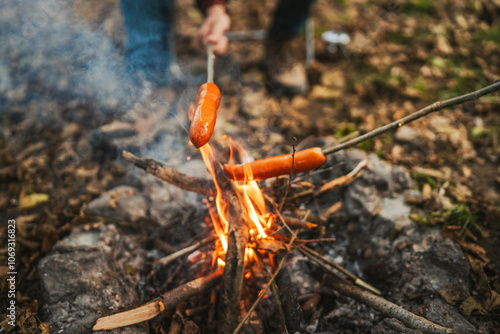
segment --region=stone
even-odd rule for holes
[[[146,217],[149,209],[149,205],[144,195],[138,193],[136,189],[130,186],[124,186],[119,186],[104,193],[99,197],[89,203],[86,209],[86,214],[93,216],[98,216],[108,218],[117,221],[137,222],[140,219]]]
[[[101,225],[95,228],[89,225],[74,228],[69,236],[57,243],[50,254],[45,257],[39,262],[38,267],[43,293],[43,304],[42,309],[43,321],[50,325],[50,331],[54,333],[71,333],[75,334],[92,333],[92,328],[98,318],[125,309],[130,309],[141,304],[135,289],[139,279],[139,274],[126,274],[125,270],[126,266],[136,267],[144,261],[145,251],[139,248],[131,238],[122,234],[114,225]],[[139,324],[128,328],[111,330],[111,333],[148,333],[147,325]]]

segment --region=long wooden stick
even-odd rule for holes
[[[152,319],[165,310],[174,307],[183,301],[213,286],[219,282],[222,276],[222,271],[218,271],[206,276],[193,280],[170,291],[164,294],[159,298],[137,308],[130,310],[99,318],[93,328],[94,331],[101,330],[108,330],[135,324]]]
[[[244,277],[245,251],[249,236],[249,232],[248,223],[245,218],[247,214],[240,202],[232,183],[228,179],[219,163],[215,162],[213,164],[216,178],[228,206],[227,208],[229,225],[228,228],[228,245],[219,301],[218,334],[224,334],[231,333],[237,325],[240,311],[240,298]]]
[[[409,123],[422,117],[430,113],[441,110],[445,108],[471,101],[474,101],[485,95],[495,92],[500,90],[500,81],[496,81],[495,83],[473,92],[443,101],[438,101],[414,113],[403,118],[381,127],[341,144],[323,149],[323,153],[326,155],[331,154],[356,145],[362,142],[385,133]]]
[[[210,42],[207,47],[207,82],[209,83],[213,83],[214,81],[214,58],[215,58],[213,50],[214,45]]]
[[[185,190],[202,194],[207,196],[216,188],[212,180],[204,179],[188,175],[178,171],[176,169],[166,166],[160,162],[146,158],[140,158],[127,151],[122,151],[122,157],[127,161],[144,170],[148,173],[155,176],[160,179]]]
[[[371,308],[380,312],[386,317],[395,318],[399,320],[408,327],[419,330],[428,334],[457,334],[455,330],[435,324],[424,318],[416,315],[389,301],[379,296],[377,296],[369,292],[332,276],[324,275],[322,281],[323,284],[327,286],[368,306]]]

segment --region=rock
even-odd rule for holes
[[[144,260],[145,254],[144,250],[140,249],[131,238],[121,234],[114,225],[101,225],[95,229],[88,226],[74,228],[70,235],[57,243],[52,252],[41,260],[38,265],[38,272],[40,276],[43,292],[44,303],[42,308],[43,320],[50,324],[52,333],[92,333],[91,329],[99,317],[121,310],[139,306],[140,302],[135,288],[139,279],[138,274],[130,275],[125,273],[126,266],[138,267]],[[117,329],[110,333],[148,333],[147,325],[137,325],[123,329]]]
[[[111,219],[115,221],[121,221],[136,222],[140,219],[146,217],[149,209],[149,205],[146,199],[142,194],[138,194],[135,188],[128,186],[120,186],[106,192],[96,199],[89,203],[86,209],[86,214],[93,216],[99,216]]]

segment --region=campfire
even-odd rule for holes
[[[298,228],[310,229],[318,226],[303,218],[283,217],[280,212],[284,201],[278,203],[263,192],[258,183],[259,172],[254,173],[256,161],[249,163],[250,159],[240,144],[226,136],[222,142],[228,146],[229,158],[226,164],[222,165],[217,157],[219,153],[208,144],[203,145],[199,150],[212,179],[208,180],[187,175],[151,159],[141,159],[126,151],[122,153],[123,158],[163,180],[189,191],[194,191],[205,195],[204,202],[208,209],[206,220],[213,228],[216,238],[211,237],[199,243],[194,247],[166,257],[161,262],[164,266],[179,256],[187,254],[202,245],[215,240],[212,259],[213,274],[189,283],[197,288],[174,290],[162,296],[161,300],[154,301],[139,308],[99,319],[94,329],[107,329],[124,326],[153,318],[167,308],[175,307],[178,302],[179,294],[185,299],[200,291],[221,281],[218,305],[218,331],[222,333],[233,332],[239,323],[240,309],[240,295],[245,279],[252,276],[251,266],[259,266],[261,272],[275,272],[274,276],[270,277],[266,289],[270,287],[284,261],[286,254],[296,247],[307,253],[309,249],[305,246],[309,242],[334,242],[332,238],[305,240],[297,239]],[[339,180],[335,180],[322,187],[323,191],[347,184],[356,178],[366,165],[364,160],[352,173]],[[300,151],[277,158],[290,160],[290,174],[294,169],[294,163],[298,161],[298,167],[295,171],[304,169],[296,157],[305,154]],[[236,170],[236,166],[243,171],[242,176]],[[260,299],[267,291],[260,291]],[[336,209],[341,208],[338,202]],[[273,268],[265,268],[266,264]]]

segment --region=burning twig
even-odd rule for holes
[[[184,248],[180,250],[166,256],[159,260],[159,261],[162,265],[166,265],[169,263],[182,256],[190,253],[194,251],[200,247],[206,244],[214,241],[217,237],[214,235],[211,236],[206,238],[190,246]]]
[[[213,181],[191,176],[180,172],[173,168],[166,166],[160,162],[150,159],[144,158],[140,158],[127,151],[122,151],[122,157],[127,161],[146,171],[148,173],[155,176],[160,179],[185,190],[195,192],[207,196],[215,189]]]
[[[316,227],[319,225],[304,220],[292,217],[287,216],[283,216],[284,221],[289,225],[304,228],[311,229]]]
[[[453,98],[443,101],[438,101],[420,110],[401,119],[376,129],[356,138],[341,144],[330,147],[322,150],[325,156],[356,145],[362,142],[385,133],[389,131],[400,127],[433,112],[442,110],[442,109],[467,102],[476,100],[483,96],[500,90],[500,81],[496,81],[495,83],[473,92]]]
[[[324,275],[322,279],[322,284],[336,290],[342,294],[350,297],[382,313],[384,316],[397,319],[407,326],[411,328],[419,330],[425,333],[434,334],[448,334],[457,333],[455,330],[437,325],[422,317],[416,315],[389,301],[381,297],[334,277]]]
[[[220,281],[222,274],[220,270],[207,276],[196,279],[174,289],[164,294],[159,298],[137,308],[123,312],[99,318],[93,328],[94,331],[101,330],[110,330],[116,328],[127,326],[135,324],[152,319],[164,311],[173,307],[185,300],[199,293],[216,284]]]
[[[246,215],[244,209],[240,203],[232,184],[226,176],[223,170],[218,162],[214,162],[213,165],[216,179],[223,193],[228,205],[228,216],[230,220],[228,228],[228,245],[219,301],[219,312],[218,333],[228,333],[232,332],[237,323],[239,311],[240,298],[244,275],[245,251],[249,236],[248,226],[245,219]]]

